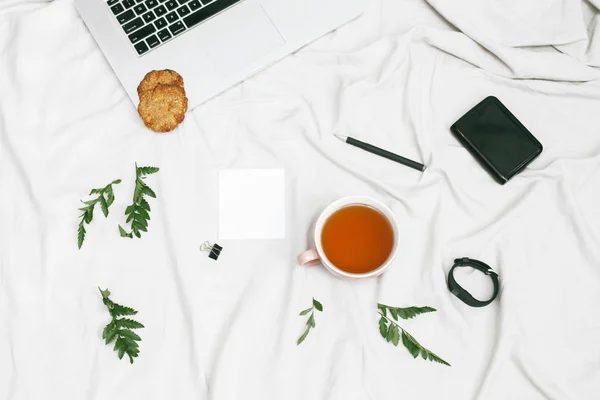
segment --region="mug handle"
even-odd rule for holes
[[[298,255],[297,260],[299,265],[304,266],[308,266],[315,265],[321,262],[321,259],[316,250],[317,249],[312,249],[305,251]]]

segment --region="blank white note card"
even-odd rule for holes
[[[285,238],[285,194],[286,190],[285,179],[285,173],[283,169],[232,169],[230,170],[221,170],[219,174],[219,239],[229,240],[234,239],[280,239]]]

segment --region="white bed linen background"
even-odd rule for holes
[[[369,0],[363,16],[194,111],[173,134],[157,135],[147,131],[69,0],[49,2],[10,0],[0,3],[0,399],[418,399],[597,399],[600,390],[600,82],[599,1],[569,0],[453,1]],[[339,197],[355,193],[380,198],[397,213],[402,231],[399,257],[382,278],[355,283],[338,280],[319,267],[303,268],[295,265],[295,255],[309,246],[308,230],[322,208]],[[285,167],[289,189],[288,239],[281,241],[226,242],[219,262],[213,262],[197,246],[217,235],[217,179],[219,169]],[[539,159],[505,186],[498,186],[450,134],[449,125],[488,94],[498,96],[546,147]],[[485,309],[469,309],[445,289],[445,276],[455,257],[477,257],[494,266],[502,278],[502,291],[497,301]],[[375,304],[379,301],[396,306],[430,305],[439,311],[402,323],[421,343],[452,363],[452,368],[413,359],[403,347],[394,348],[379,337]],[[132,367],[99,339],[108,316],[95,286],[111,289],[115,301],[138,308],[142,329],[141,354]],[[135,162],[162,168],[148,180],[157,193],[148,233],[140,240],[121,239],[116,228],[131,197]],[[82,250],[76,250],[77,202],[93,187],[99,187],[122,177],[108,220],[97,211]],[[330,134],[336,129],[428,164],[424,175],[342,144]],[[301,346],[295,346],[305,321],[297,313],[308,306],[313,296],[323,302],[324,312],[316,315],[316,327]]]

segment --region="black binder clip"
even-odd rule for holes
[[[211,245],[211,243],[207,241],[200,246],[200,250],[203,251],[209,251],[209,258],[210,258],[216,261],[218,258],[223,248],[217,244]]]

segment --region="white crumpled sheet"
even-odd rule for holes
[[[576,0],[369,1],[361,17],[192,112],[173,134],[157,135],[147,130],[69,0],[49,2],[11,0],[0,3],[0,398],[4,400],[45,399],[307,399],[520,399],[595,400],[600,394],[600,74],[599,6]],[[294,257],[308,246],[309,228],[321,209],[336,198],[355,193],[382,199],[397,214],[401,228],[399,257],[382,278],[351,283],[333,277],[320,267],[297,267]],[[288,178],[288,236],[284,241],[223,241],[224,251],[216,263],[197,249],[202,242],[217,239],[217,171],[226,168],[267,168],[284,167]],[[545,146],[540,157],[505,186],[496,184],[450,133],[450,124],[487,95],[497,95]],[[484,309],[468,308],[446,290],[445,277],[455,257],[482,258],[499,272],[503,288],[496,302]],[[404,322],[404,327],[426,346],[453,364],[451,368],[412,358],[403,347],[394,348],[379,337],[376,302],[400,306],[430,305],[439,311]],[[96,286],[111,289],[115,301],[139,309],[141,353],[133,366],[122,360],[99,339],[108,316]],[[152,203],[150,230],[141,240],[121,239],[117,229],[132,193],[134,163],[159,166],[161,171],[147,180],[159,196]],[[97,212],[81,251],[76,246],[79,198],[117,178],[122,178],[108,220]],[[423,174],[344,145],[331,136],[333,131],[345,132],[429,165]],[[297,312],[309,306],[313,296],[323,303],[325,311],[316,315],[316,327],[301,346],[295,346],[305,321]]]

